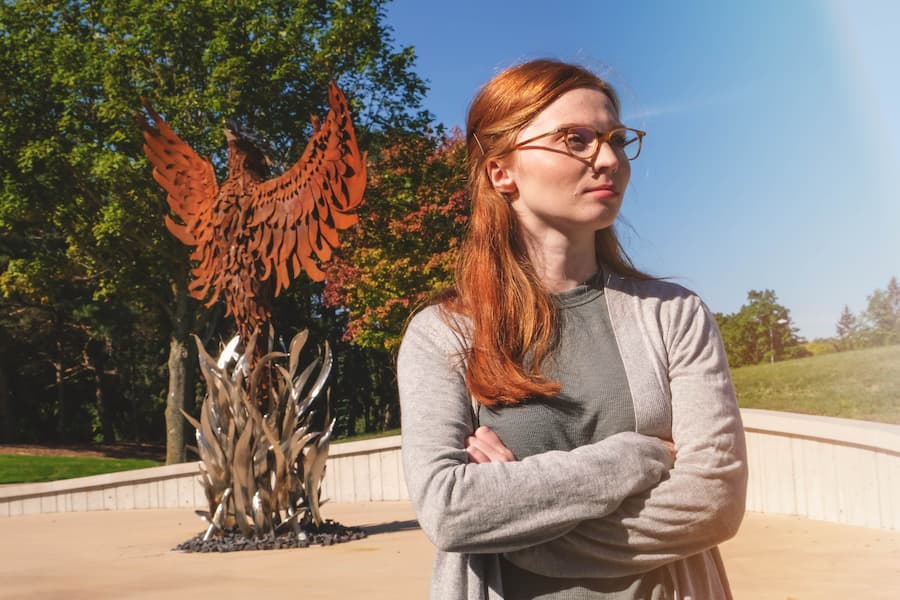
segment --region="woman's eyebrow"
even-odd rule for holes
[[[561,124],[555,129],[562,129],[576,127],[582,127],[594,130],[603,133],[618,128],[625,127],[625,125],[617,120],[609,126],[605,128],[598,127],[582,122],[570,122]]]

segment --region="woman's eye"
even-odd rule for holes
[[[633,141],[626,131],[620,131],[612,134],[609,139],[609,143],[613,146],[623,148],[629,144]]]
[[[584,147],[585,143],[582,136],[576,135],[569,135],[566,140],[569,146],[576,148]]]
[[[593,135],[590,133],[580,129],[573,129],[568,131],[567,135],[565,139],[566,143],[571,150],[575,152],[582,151],[590,145]]]

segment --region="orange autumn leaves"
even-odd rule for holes
[[[324,293],[327,304],[348,310],[348,321],[344,339],[363,347],[392,351],[398,346],[403,326],[411,311],[434,293],[450,285],[458,248],[469,216],[465,195],[465,147],[461,133],[456,129],[448,135],[441,132],[415,135],[407,134],[395,136],[376,151],[371,151],[368,169],[369,176],[363,205],[359,210],[359,223],[348,231],[344,242],[327,269],[327,280]]]

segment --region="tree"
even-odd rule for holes
[[[0,292],[9,324],[12,328],[30,333],[31,358],[52,370],[52,383],[43,385],[54,391],[51,406],[46,408],[45,413],[54,416],[54,437],[61,441],[70,437],[70,423],[77,408],[67,393],[76,370],[76,361],[83,341],[80,330],[75,326],[75,312],[90,299],[90,292],[85,285],[80,272],[58,249],[62,249],[62,241],[54,236],[36,236],[26,241],[29,250],[38,250],[33,259],[13,258],[8,260],[0,277]],[[12,338],[19,338],[14,345],[19,346],[24,336],[13,333]],[[43,394],[34,394],[33,400],[40,403]],[[38,387],[28,382],[25,387]]]
[[[346,366],[356,371],[353,381],[366,382],[360,395],[346,389],[348,407],[344,431],[351,432],[360,416],[367,431],[398,426],[399,410],[390,354],[398,348],[405,323],[412,311],[436,292],[451,285],[456,253],[467,222],[467,208],[464,195],[466,164],[465,146],[459,130],[449,134],[439,131],[421,134],[401,133],[390,135],[371,157],[370,178],[358,226],[350,231],[328,270],[324,298],[326,305],[341,311],[347,323],[343,339],[357,349],[345,355],[355,362]]]
[[[5,83],[0,95],[0,214],[4,230],[30,230],[41,243],[19,243],[5,266],[9,300],[26,288],[51,287],[46,268],[24,268],[54,255],[65,281],[79,282],[84,291],[77,303],[57,312],[62,323],[90,341],[86,354],[83,339],[65,354],[89,357],[81,373],[100,387],[106,385],[100,371],[118,379],[126,369],[115,353],[128,347],[124,332],[149,323],[161,324],[168,339],[167,460],[174,463],[184,458],[184,423],[179,410],[192,404],[195,363],[188,334],[199,329],[214,338],[219,322],[187,297],[188,252],[162,228],[164,199],[141,152],[141,135],[132,118],[141,95],[148,97],[183,138],[222,169],[225,146],[221,126],[228,115],[268,137],[288,163],[296,159],[311,131],[307,116],[324,112],[328,80],[336,79],[359,116],[358,129],[363,146],[388,132],[422,128],[430,116],[419,108],[426,87],[411,70],[415,57],[411,49],[394,50],[382,0],[266,0],[255,3],[170,2],[159,0],[138,3],[115,0],[52,2],[22,1],[0,5],[0,73]],[[96,312],[83,307],[105,301],[116,309]],[[321,295],[321,287],[302,284],[306,297]],[[131,384],[120,382],[105,389],[131,390]],[[142,339],[153,339],[153,332],[141,332]]]
[[[326,304],[347,308],[349,316],[345,338],[360,346],[392,352],[398,348],[404,324],[412,310],[437,291],[450,286],[458,246],[463,236],[468,217],[464,191],[466,167],[465,145],[459,130],[449,136],[438,134],[398,136],[391,145],[383,146],[374,161],[365,204],[360,213],[360,226],[349,232],[346,242],[329,268],[325,296]]]
[[[848,305],[845,305],[836,325],[836,331],[839,343],[839,349],[844,350],[853,349],[859,330],[859,322],[856,316],[850,310]]]
[[[778,303],[774,290],[750,290],[747,297],[748,302],[737,313],[730,315],[717,314],[716,316],[731,367],[770,362],[806,355],[801,347],[802,340],[797,334],[797,329],[793,326],[788,309]]]
[[[900,342],[900,281],[893,276],[884,290],[875,290],[868,298],[868,305],[862,317],[865,324],[865,334],[871,345],[886,345]]]

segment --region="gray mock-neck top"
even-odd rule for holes
[[[552,450],[569,450],[600,441],[616,433],[635,430],[634,408],[625,370],[612,330],[601,277],[597,275],[572,289],[553,296],[560,310],[560,332],[554,352],[541,368],[546,377],[561,384],[561,393],[553,399],[535,399],[512,406],[479,409],[479,422],[493,430],[518,459]],[[514,600],[628,600],[665,598],[665,569],[660,569],[641,575],[609,579],[560,578],[537,575],[502,558],[500,563],[505,599]]]

